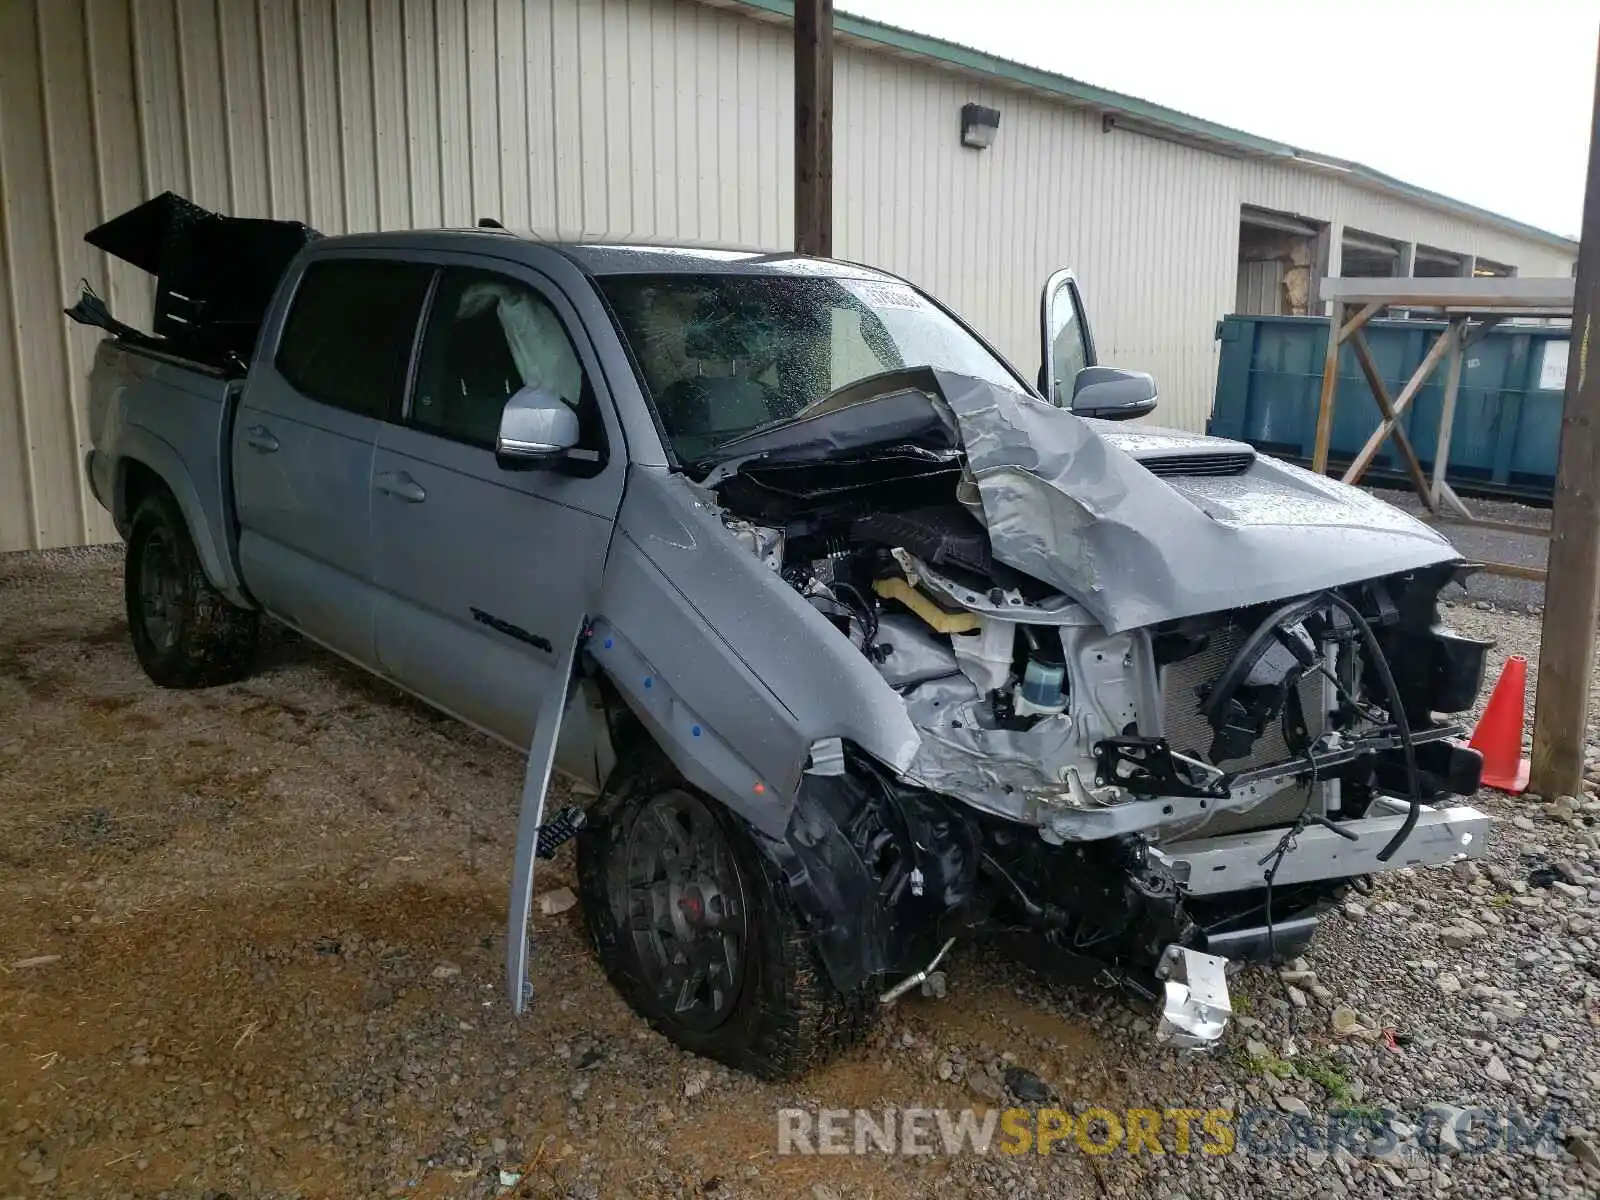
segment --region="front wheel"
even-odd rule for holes
[[[248,674],[258,638],[259,614],[231,604],[207,579],[182,514],[171,496],[163,493],[147,497],[135,511],[127,543],[125,563],[125,606],[132,642],[141,667],[153,682],[165,687],[194,688],[235,681]]]
[[[875,1005],[866,993],[842,995],[833,986],[811,944],[783,880],[742,824],[722,807],[680,786],[613,796],[594,810],[578,841],[578,877],[586,918],[601,964],[625,1000],[657,1030],[679,1046],[765,1078],[794,1078],[860,1036],[870,1023]]]

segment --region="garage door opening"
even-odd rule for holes
[[[1310,313],[1321,225],[1305,218],[1246,205],[1241,208],[1238,268],[1235,312],[1247,315],[1306,315]]]
[[[1461,253],[1418,244],[1416,248],[1413,275],[1420,278],[1466,277],[1472,275],[1471,256]]]
[[[1385,278],[1404,274],[1403,247],[1395,241],[1347,227],[1342,238],[1340,276],[1355,278]]]

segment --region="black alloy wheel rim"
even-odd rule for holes
[[[684,791],[668,791],[651,798],[642,809],[629,834],[619,897],[648,990],[672,1021],[696,1030],[711,1030],[725,1022],[738,1005],[749,938],[748,910],[742,877],[724,830],[703,801]]]
[[[139,615],[147,638],[159,650],[169,650],[175,642],[183,608],[183,585],[178,566],[175,541],[170,530],[158,526],[147,533],[139,560]]]

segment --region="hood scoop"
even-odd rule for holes
[[[1162,477],[1234,476],[1245,473],[1256,460],[1255,451],[1247,447],[1231,448],[1217,450],[1175,449],[1166,453],[1140,453],[1135,460],[1153,474]]]

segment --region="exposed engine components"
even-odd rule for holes
[[[753,554],[775,572],[781,572],[783,565],[784,530],[759,525],[724,514],[723,523],[732,535]]]
[[[1144,830],[1158,842],[1298,822],[1360,818],[1378,786],[1419,795],[1467,780],[1471,765],[1437,744],[1451,729],[1429,721],[1423,710],[1467,695],[1482,648],[1434,629],[1431,599],[1448,576],[1363,585],[1350,599],[1326,592],[1282,603],[1109,634],[1084,608],[996,563],[980,575],[986,532],[968,507],[922,503],[898,512],[795,511],[770,524],[722,513],[731,535],[781,576],[868,659],[899,698],[922,741],[902,777],[906,782],[1033,828],[1051,843],[1087,842]],[[1431,677],[1412,670],[1396,680],[1373,667],[1379,639],[1440,665]],[[1392,718],[1401,701],[1418,713],[1417,730]],[[1433,773],[1415,786],[1417,769]]]

